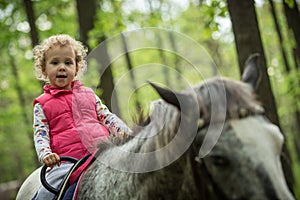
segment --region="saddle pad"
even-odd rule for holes
[[[94,153],[79,167],[72,173],[69,180],[69,184],[72,185],[76,182],[82,173],[87,170],[87,169],[90,165],[96,158],[95,156],[96,152]]]
[[[68,188],[68,189],[65,193],[63,197],[63,200],[75,200],[77,195],[75,195],[76,187],[77,189],[78,182],[75,183]]]
[[[77,198],[78,192],[82,177],[84,176],[85,172],[83,172],[80,176],[77,182],[76,182],[68,188],[68,189],[64,195],[63,200],[76,200]]]

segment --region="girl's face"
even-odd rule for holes
[[[73,49],[70,45],[61,46],[57,45],[58,46],[54,46],[47,51],[45,57],[45,70],[43,71],[44,75],[48,77],[50,84],[59,88],[62,89],[70,90],[71,88],[71,83],[76,75],[78,70],[77,67],[75,51]]]

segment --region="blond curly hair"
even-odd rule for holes
[[[45,76],[43,72],[45,71],[45,56],[48,50],[55,46],[62,46],[69,45],[74,49],[76,57],[75,59],[76,61],[76,66],[78,70],[76,77],[74,77],[78,79],[83,75],[87,68],[87,64],[85,60],[85,58],[87,54],[87,49],[81,42],[76,40],[70,36],[66,34],[58,34],[60,35],[55,35],[50,37],[46,39],[40,44],[34,47],[33,51],[34,59],[34,69],[37,79],[48,82],[47,76]]]

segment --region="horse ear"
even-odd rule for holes
[[[260,73],[258,65],[258,59],[260,55],[257,53],[256,53],[249,56],[245,63],[244,70],[244,71],[242,75],[242,79],[241,80],[246,83],[247,83],[252,86],[253,89],[255,89],[258,84],[258,81],[260,77]]]
[[[189,98],[188,99],[188,95],[182,94],[183,93],[174,92],[171,90],[163,88],[149,81],[148,82],[158,93],[161,97],[163,99],[168,103],[172,104],[180,110],[181,110],[181,102],[183,106]]]

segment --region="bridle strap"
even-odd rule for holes
[[[214,191],[218,198],[218,199],[227,200],[229,200],[228,199],[225,194],[219,187],[214,180],[207,167],[203,158],[198,158],[200,157],[196,156],[195,159],[197,163],[199,163],[201,170],[202,173],[200,174],[203,174],[204,178],[208,184],[209,183],[213,187],[213,191]]]

